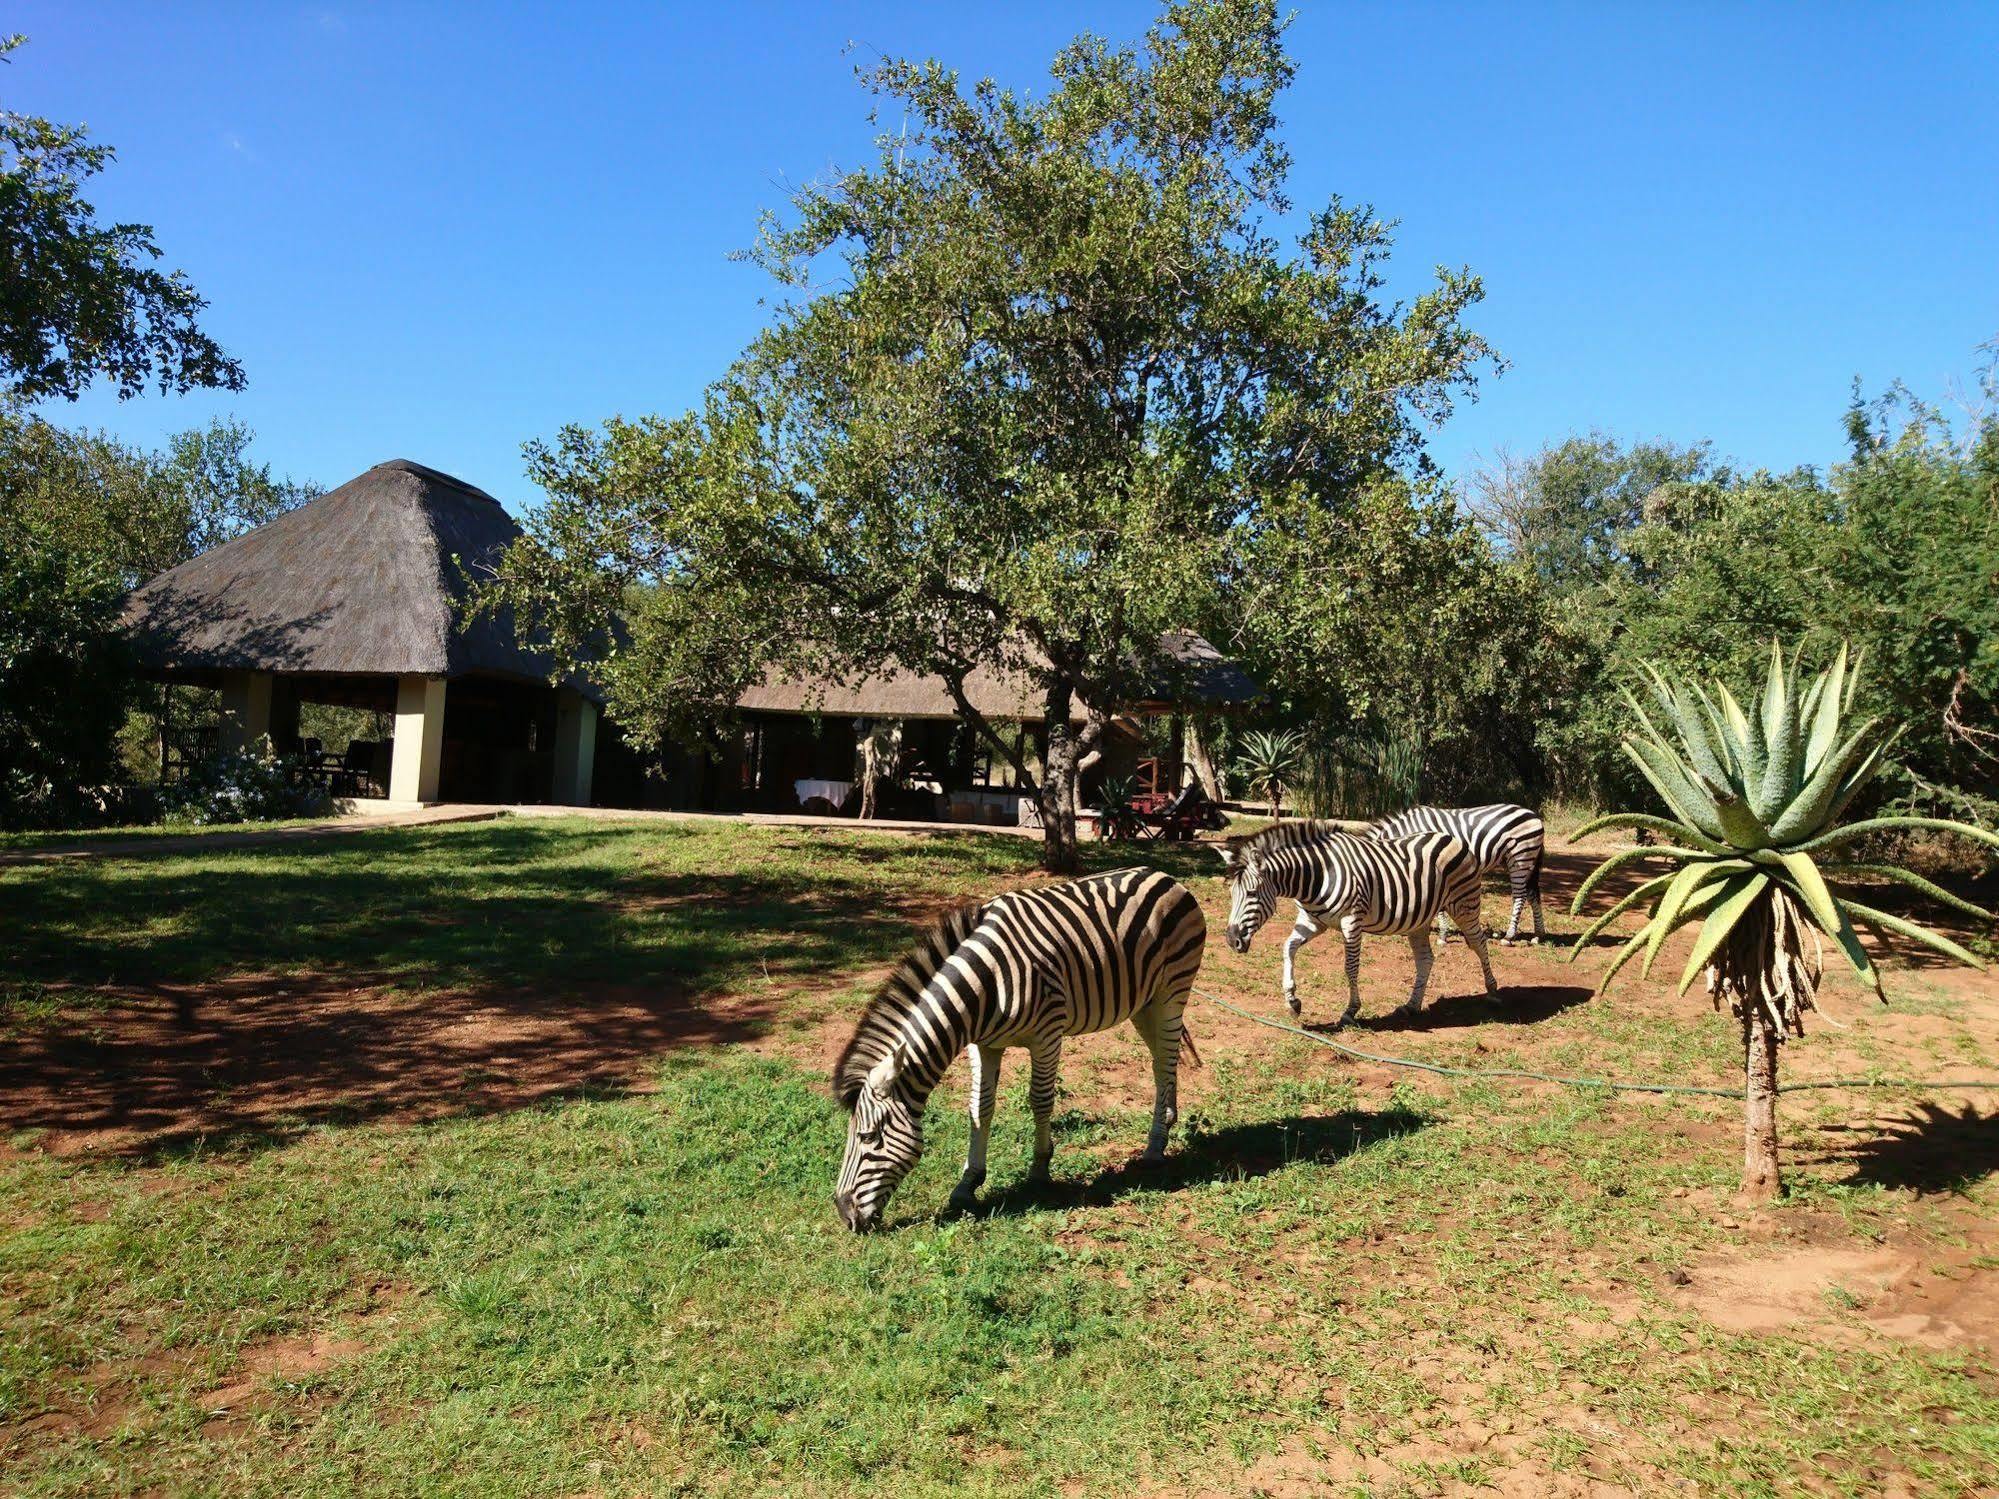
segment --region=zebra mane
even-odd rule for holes
[[[985,912],[986,904],[969,900],[948,911],[900,961],[867,1004],[852,1035],[832,1069],[835,1096],[842,1106],[851,1110],[868,1075],[901,1033],[904,1021],[932,977],[967,938]]]
[[[1311,819],[1295,819],[1274,824],[1252,835],[1227,841],[1232,853],[1231,863],[1248,857],[1268,854],[1279,850],[1332,841],[1338,838],[1355,836],[1351,831],[1332,821]]]

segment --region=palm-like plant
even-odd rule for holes
[[[1725,685],[1672,678],[1653,666],[1643,668],[1659,721],[1627,690],[1637,729],[1624,739],[1624,749],[1672,815],[1620,812],[1587,823],[1576,836],[1617,826],[1646,829],[1670,841],[1613,854],[1587,878],[1575,896],[1573,912],[1619,867],[1649,859],[1671,864],[1619,900],[1581,935],[1570,961],[1618,916],[1648,902],[1649,920],[1615,953],[1597,991],[1640,954],[1648,974],[1670,934],[1697,921],[1701,925],[1679,980],[1682,995],[1701,973],[1717,1008],[1725,997],[1743,1027],[1746,1093],[1744,1196],[1766,1199],[1779,1191],[1775,1109],[1778,1046],[1786,1034],[1799,1034],[1823,973],[1823,937],[1836,946],[1863,981],[1885,1000],[1879,972],[1855,934],[1855,924],[1912,941],[1980,969],[1981,960],[1944,936],[1853,898],[1855,882],[1895,881],[1953,909],[1989,921],[1992,915],[1904,867],[1826,857],[1868,833],[1926,829],[1949,832],[1999,847],[1999,837],[1963,823],[1902,815],[1841,823],[1841,817],[1883,765],[1900,731],[1883,732],[1880,719],[1846,725],[1859,672],[1849,670],[1846,649],[1799,694],[1797,655],[1787,664],[1774,643],[1767,681],[1753,712],[1746,712]]]
[[[1279,731],[1254,731],[1243,735],[1239,745],[1235,768],[1247,790],[1262,795],[1269,805],[1272,819],[1280,819],[1286,789],[1298,781],[1305,769],[1305,740],[1298,730]]]

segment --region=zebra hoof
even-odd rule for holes
[[[976,1189],[954,1189],[947,1199],[946,1211],[953,1214],[969,1214],[977,1211],[979,1204]]]

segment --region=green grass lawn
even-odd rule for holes
[[[1257,1028],[1196,1014],[1206,1053],[1172,1162],[1154,1173],[1130,1166],[1147,1118],[1136,1042],[1111,1037],[1070,1057],[1052,1189],[1028,1193],[1023,1066],[1004,1087],[986,1212],[938,1217],[965,1142],[956,1084],[932,1106],[930,1150],[874,1236],[848,1235],[828,1200],[844,1128],[819,1076],[822,1044],[926,912],[1033,876],[1031,842],[966,834],[914,839],[784,828],[520,819],[245,848],[0,869],[1,1048],[119,1035],[156,989],[223,995],[250,1015],[266,992],[369,996],[384,1024],[453,1003],[504,999],[510,1021],[650,992],[672,1007],[751,1005],[740,1034],[643,1058],[628,1076],[497,1107],[478,1088],[417,1118],[315,1105],[261,1127],[159,1142],[142,1130],[81,1150],[17,1114],[0,1161],[0,1490],[25,1494],[1327,1493],[1424,1493],[1512,1482],[1734,1493],[1978,1492],[1999,1468],[1999,1375],[1981,1346],[1886,1335],[1859,1272],[1825,1289],[1817,1312],[1777,1328],[1730,1329],[1676,1289],[1732,1255],[1910,1253],[1943,1278],[1997,1273],[1989,1164],[1930,1192],[1837,1161],[1800,1157],[1789,1202],[1754,1222],[1727,1206],[1737,1155],[1730,1104],[1379,1075]],[[1361,1035],[1369,1049],[1714,1080],[1729,1068],[1729,1028],[1689,1000],[1683,1027],[1601,1000],[1541,1018]],[[1275,1009],[1275,937],[1243,959],[1214,947],[1207,982],[1247,1006]],[[1221,892],[1205,850],[1157,850],[1205,899],[1218,929]],[[1506,972],[1572,985],[1552,955],[1518,952]],[[1306,960],[1323,998],[1338,982],[1335,948]],[[1437,968],[1446,994],[1465,991],[1462,948]]]

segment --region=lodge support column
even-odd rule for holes
[[[554,781],[551,800],[557,804],[583,806],[590,805],[594,759],[597,709],[593,703],[571,688],[557,688],[557,714],[554,753]]]
[[[221,688],[221,718],[219,742],[223,751],[236,752],[247,751],[270,731],[273,680],[271,673],[255,671],[230,671],[224,673]]]
[[[444,677],[412,674],[398,678],[395,728],[390,771],[389,800],[397,802],[422,803],[438,800],[446,685]]]

